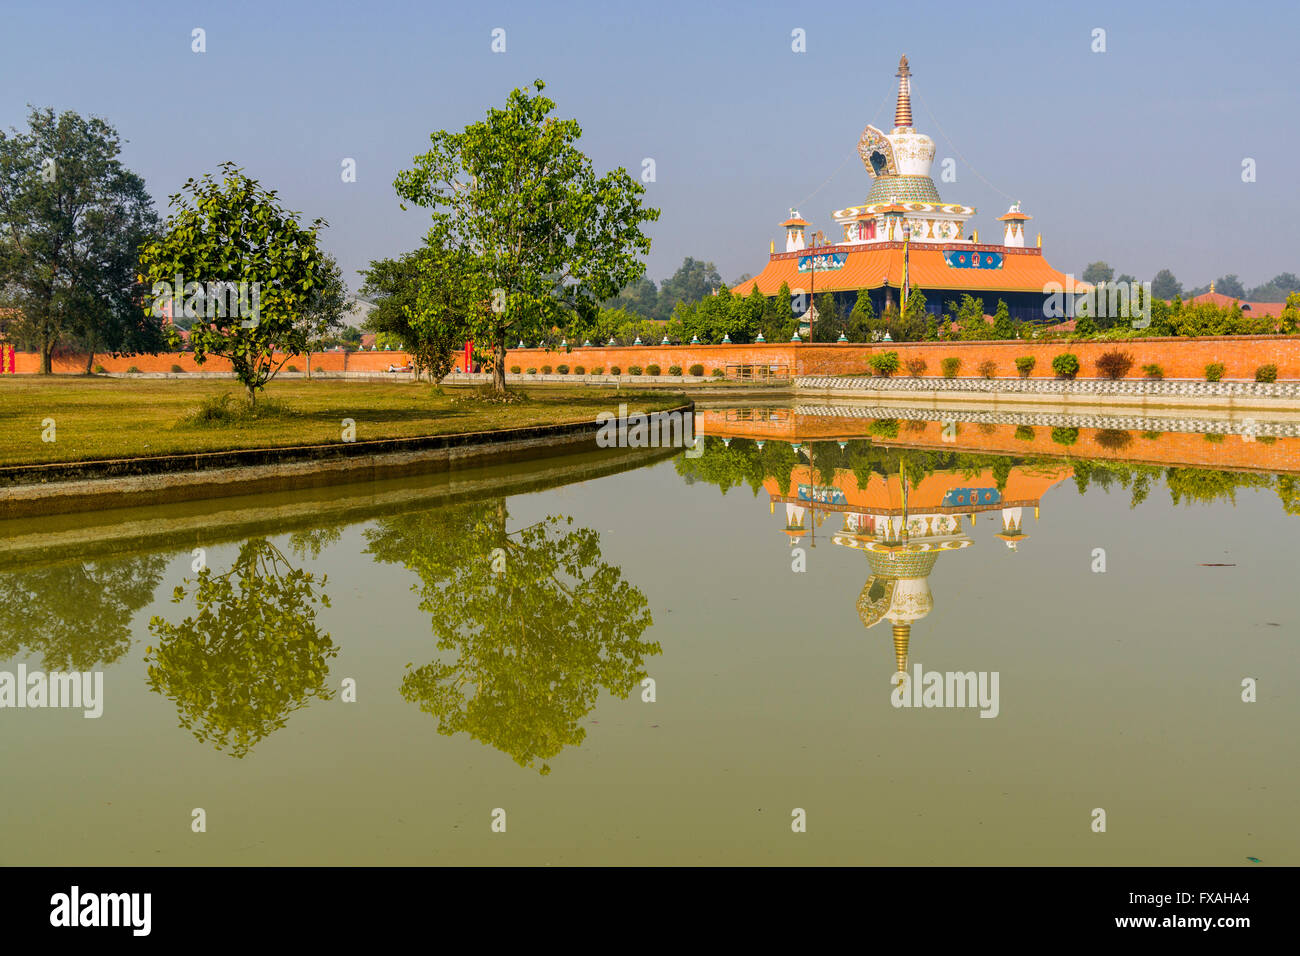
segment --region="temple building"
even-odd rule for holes
[[[858,616],[867,629],[889,620],[897,670],[906,671],[912,625],[928,615],[935,607],[929,577],[941,555],[971,547],[978,514],[989,513],[997,537],[1013,552],[1030,537],[1023,529],[1024,510],[1031,509],[1037,520],[1042,496],[1073,473],[1070,466],[1028,469],[1013,465],[1001,488],[991,468],[972,475],[961,471],[935,472],[914,485],[897,475],[872,474],[864,487],[850,469],[836,469],[831,485],[817,485],[811,465],[794,467],[786,494],[774,476],[763,481],[773,513],[781,505],[785,512],[784,534],[793,546],[815,545],[818,530],[829,515],[839,513],[843,525],[829,536],[833,544],[864,553],[871,571],[857,599]]]
[[[1031,220],[1016,201],[999,220],[1002,224],[1001,243],[982,243],[970,223],[976,212],[973,207],[943,200],[930,174],[935,154],[935,142],[915,128],[911,112],[910,71],[906,55],[900,60],[894,126],[888,134],[868,124],[856,147],[872,184],[863,202],[831,212],[837,231],[831,243],[816,243],[808,222],[794,208],[782,225],[786,232],[783,252],[773,243],[768,263],[758,275],[732,288],[735,294],[748,295],[756,285],[763,296],[775,296],[784,282],[793,293],[834,293],[842,310],[852,309],[858,290],[867,289],[877,313],[900,303],[902,286],[924,293],[927,312],[937,315],[966,292],[983,301],[986,314],[993,314],[1000,299],[1006,302],[1014,319],[1044,321],[1044,299],[1071,286],[1064,275],[1050,266],[1042,255],[1041,234],[1032,245],[1026,242],[1026,223]]]

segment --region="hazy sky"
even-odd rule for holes
[[[233,159],[305,215],[329,220],[323,244],[339,258],[352,289],[359,266],[413,249],[426,229],[427,213],[399,210],[391,182],[438,128],[460,129],[535,77],[544,78],[562,116],[577,118],[598,171],[622,165],[638,176],[646,156],[657,164],[647,201],[660,209],[647,274],[660,281],[687,255],[715,261],[726,280],[759,271],[790,205],[829,234],[831,210],[862,202],[870,183],[854,149],[865,123],[891,128],[898,57],[906,52],[913,70],[915,124],[937,142],[935,177],[945,156],[957,159],[957,182],[938,183],[943,199],[974,205],[981,238],[1001,239],[996,218],[1019,198],[1054,267],[1077,273],[1098,257],[1142,279],[1167,266],[1189,287],[1235,271],[1249,288],[1284,270],[1300,272],[1300,124],[1295,42],[1300,15],[1297,3],[854,3],[666,2],[618,3],[243,2],[4,2],[0,31],[0,126],[24,126],[28,103],[103,116],[126,138],[125,162],[144,176],[161,210],[183,181]],[[357,183],[340,181],[344,157],[357,160]],[[207,53],[191,52],[191,30],[205,29]],[[1092,53],[1092,30],[1106,29],[1106,53]],[[506,53],[491,52],[492,30],[506,30]],[[1242,160],[1256,161],[1257,182],[1242,182]],[[791,33],[805,30],[807,53],[793,53]]]

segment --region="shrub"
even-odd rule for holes
[[[978,430],[981,434],[988,435],[994,434],[996,430],[996,426],[988,423],[980,423],[978,426]]]
[[[990,360],[986,360],[978,366],[979,374],[985,379],[993,379],[997,366],[996,362]]]
[[[522,368],[518,365],[512,365],[509,370],[513,374],[520,374]]]
[[[127,370],[127,374],[140,374],[140,369],[132,364]]]
[[[633,365],[628,368],[628,374],[632,376],[641,376],[644,370],[641,366]]]
[[[1217,362],[1206,365],[1205,370],[1205,376],[1207,381],[1212,382],[1217,382],[1221,380],[1225,371],[1225,365]]]
[[[1050,438],[1053,442],[1065,446],[1069,446],[1075,444],[1078,439],[1078,428],[1072,428],[1058,427],[1052,429]]]
[[[616,376],[621,375],[621,370],[620,366],[616,365],[612,365],[610,368],[610,374]]]
[[[94,373],[99,374],[106,374],[106,368],[100,364],[95,364],[93,369]]]
[[[605,370],[603,366],[600,366],[591,368],[591,374],[596,375],[603,375]]]
[[[874,437],[878,437],[890,439],[897,439],[899,432],[899,421],[896,419],[879,419],[872,422],[867,429],[868,434]]]
[[[173,364],[171,367],[171,373],[183,373],[184,369],[178,364]],[[296,371],[298,370],[290,365],[289,371]]]
[[[1273,364],[1266,364],[1255,369],[1255,382],[1271,383],[1276,382],[1278,373],[1277,365]]]
[[[651,363],[646,368],[646,374],[653,376],[659,376],[661,373],[661,367],[657,364]]]
[[[579,375],[586,375],[586,370],[584,366],[579,365],[574,368],[574,374]]]
[[[1025,441],[1031,441],[1035,439],[1035,431],[1033,427],[1022,425],[1015,429],[1014,437],[1018,440]]]
[[[544,375],[550,375],[553,371],[553,367],[549,365],[543,365],[541,368],[541,373]]]
[[[943,377],[951,379],[956,377],[961,365],[961,359],[956,357],[948,357],[941,360],[941,366]]]
[[[869,364],[874,373],[888,378],[899,369],[900,363],[899,355],[895,350],[872,355],[869,360]]]
[[[1126,376],[1134,364],[1133,356],[1129,352],[1118,350],[1111,350],[1102,354],[1096,361],[1096,368],[1101,377],[1111,380],[1119,380]]]
[[[1059,378],[1068,379],[1073,379],[1078,373],[1080,366],[1077,356],[1072,353],[1063,353],[1052,359],[1052,368]]]
[[[1119,451],[1127,448],[1132,442],[1132,436],[1128,431],[1116,429],[1100,429],[1095,436],[1096,443],[1106,449]]]
[[[1036,358],[1033,356],[1023,356],[1015,359],[1015,364],[1021,378],[1028,378],[1036,364]]]
[[[673,365],[669,367],[668,374],[671,376],[682,376],[682,367],[678,365]]]
[[[527,369],[527,374],[532,375],[537,374],[537,370],[534,366]]]
[[[285,370],[291,373],[296,373],[300,371],[296,365],[289,365]],[[181,369],[177,366],[173,366],[173,371],[181,371]]]
[[[921,377],[925,372],[927,368],[927,364],[926,360],[918,358],[913,358],[906,361],[906,369],[911,377]]]
[[[1159,440],[1162,436],[1163,432],[1159,431],[1153,431],[1150,430],[1142,432],[1142,437],[1147,440]]]
[[[1225,436],[1221,433],[1204,433],[1203,437],[1205,441],[1213,443],[1223,443]]]
[[[569,366],[566,364],[561,364],[557,366],[556,371],[561,375],[565,375],[569,374]]]
[[[711,376],[715,378],[723,378],[725,374],[724,370],[719,368],[714,368],[711,372]]]
[[[703,365],[699,363],[695,363],[690,366],[689,370],[689,374],[693,376],[704,376],[704,369]]]
[[[1159,364],[1151,363],[1142,366],[1142,370],[1146,379],[1157,380],[1162,380],[1164,376],[1163,368]]]

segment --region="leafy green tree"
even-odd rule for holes
[[[1300,326],[1300,292],[1293,292],[1286,297],[1285,305],[1279,316],[1278,331],[1287,334],[1294,334]]]
[[[1277,274],[1272,280],[1249,291],[1246,297],[1251,301],[1268,302],[1284,302],[1291,293],[1300,292],[1300,277],[1288,272]]]
[[[783,282],[774,298],[769,301],[764,310],[761,327],[766,340],[770,342],[788,342],[792,337],[799,321],[792,307],[792,293],[787,283]]]
[[[121,165],[119,134],[100,118],[85,119],[72,111],[56,114],[51,109],[31,109],[27,132],[0,132],[0,288],[19,313],[9,324],[9,337],[40,351],[42,374],[51,374],[55,348],[75,343],[90,352],[86,369],[89,373],[96,350],[128,354],[160,350],[164,345],[161,319],[140,313],[136,263],[140,245],[157,234],[158,219],[142,178]]]
[[[826,292],[817,297],[817,322],[812,326],[810,341],[817,342],[833,342],[837,341],[841,332],[846,332],[846,325],[833,293]]]
[[[1083,281],[1090,284],[1094,284],[1110,281],[1114,276],[1114,270],[1110,265],[1103,261],[1098,261],[1089,264],[1085,270],[1082,277]]]
[[[131,621],[134,613],[151,601],[168,563],[163,555],[82,562],[78,560],[23,567],[0,574],[0,661],[26,654],[39,654],[47,671],[89,670],[117,661],[132,645]]]
[[[872,335],[877,329],[877,318],[870,296],[870,291],[864,288],[858,291],[856,300],[849,316],[847,336],[851,342],[862,343],[871,341]]]
[[[647,278],[643,277],[625,287],[617,296],[603,304],[607,309],[623,309],[636,314],[645,319],[666,319],[667,315],[660,313],[659,293],[654,282]]]
[[[420,608],[430,615],[438,654],[428,664],[408,668],[400,688],[403,697],[434,717],[441,735],[464,733],[511,756],[521,767],[538,766],[540,774],[551,772],[547,760],[585,739],[581,721],[594,707],[601,691],[623,698],[645,677],[644,659],[662,652],[658,644],[641,639],[652,620],[645,595],[623,579],[620,569],[603,561],[598,533],[590,529],[571,529],[572,519],[552,515],[518,530],[506,530],[509,517],[504,499],[493,499],[382,521],[365,533],[377,561],[404,565],[419,577]]]
[[[348,291],[342,276],[342,270],[333,256],[323,253],[320,274],[321,282],[312,288],[303,311],[303,323],[308,330],[307,375],[311,375],[311,353],[326,347],[339,336],[344,329],[343,317],[348,307]]]
[[[321,633],[316,623],[317,605],[331,606],[323,589],[327,580],[293,567],[283,553],[265,538],[245,540],[232,567],[223,574],[214,574],[211,568],[200,570],[192,592],[182,585],[176,588],[172,600],[179,605],[193,595],[198,614],[174,624],[155,614],[148,626],[158,645],[147,650],[149,688],[175,702],[182,725],[198,739],[241,759],[265,736],[284,726],[291,713],[307,705],[313,698],[330,699],[334,691],[327,685],[328,661],[338,653],[329,633]]]
[[[299,224],[297,214],[283,209],[275,191],[268,191],[229,162],[220,165],[224,178],[220,183],[209,174],[188,181],[169,201],[174,211],[166,221],[163,237],[146,245],[139,260],[145,283],[154,285],[149,308],[159,309],[159,284],[171,285],[174,276],[182,275],[186,290],[172,290],[178,306],[183,299],[187,314],[201,306],[189,333],[196,362],[203,364],[210,354],[228,359],[254,405],[258,393],[292,357],[308,350],[311,342],[329,331],[330,312],[319,308],[332,280],[326,258],[318,246],[318,235],[325,222],[318,218],[305,227]],[[236,317],[227,298],[189,292],[191,283],[202,284],[210,294],[216,285],[245,283]]]
[[[992,338],[1000,340],[1012,339],[1016,337],[1016,330],[1009,313],[1009,308],[1005,300],[999,300],[995,314],[992,332]]]
[[[444,315],[439,320],[456,326],[459,335],[483,343],[492,350],[494,392],[505,394],[506,345],[517,338],[537,339],[558,329],[570,339],[580,339],[598,316],[599,306],[645,273],[639,257],[649,253],[650,243],[641,226],[658,218],[658,211],[640,206],[645,189],[622,168],[597,178],[590,159],[574,145],[581,135],[579,123],[551,116],[556,104],[540,93],[546,85],[538,79],[533,85],[536,95],[518,88],[509,95],[505,109],[489,109],[486,119],[455,133],[442,130],[431,133],[432,149],[414,159],[414,168],[399,173],[393,185],[402,201],[430,209],[433,222],[425,243],[454,266],[455,299],[485,304],[454,320]]]
[[[1171,300],[1182,293],[1182,285],[1169,269],[1161,269],[1155,275],[1152,281],[1151,290],[1153,297],[1166,300]]]
[[[692,304],[702,300],[725,285],[714,263],[697,260],[691,257],[686,257],[681,265],[672,276],[662,282],[659,290],[658,305],[660,312],[654,317],[667,318],[678,303]]]

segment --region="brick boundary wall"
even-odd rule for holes
[[[996,378],[1016,377],[1015,358],[1032,355],[1036,361],[1030,379],[1053,379],[1052,358],[1067,351],[1079,356],[1079,379],[1097,379],[1096,359],[1109,350],[1129,351],[1135,362],[1126,379],[1143,379],[1142,365],[1159,364],[1166,378],[1204,381],[1204,366],[1217,361],[1226,365],[1225,380],[1253,381],[1256,368],[1266,364],[1277,365],[1279,380],[1300,381],[1300,335],[1240,336],[1192,338],[1144,338],[1113,342],[1055,340],[1051,342],[1028,340],[970,342],[913,342],[861,344],[786,343],[617,347],[594,346],[566,349],[508,349],[506,367],[578,366],[602,368],[659,365],[664,374],[675,364],[687,372],[692,364],[703,364],[706,377],[716,368],[732,366],[778,367],[791,377],[867,375],[871,355],[895,350],[900,356],[900,370],[894,380],[907,377],[906,363],[914,358],[926,361],[925,379],[940,379],[943,358],[960,357],[962,378],[975,375],[981,362],[994,361]],[[133,366],[143,372],[166,373],[176,364],[186,372],[230,372],[229,362],[213,357],[200,367],[189,353],[119,357],[97,356],[93,362],[109,372],[123,373]],[[404,365],[410,359],[406,352],[314,352],[310,358],[313,371],[384,371],[389,364]],[[53,369],[62,375],[84,372],[86,355],[56,356]],[[40,360],[36,353],[18,352],[14,371],[21,375],[39,372]],[[305,373],[306,355],[289,360]],[[458,369],[464,362],[460,352],[455,356]]]

